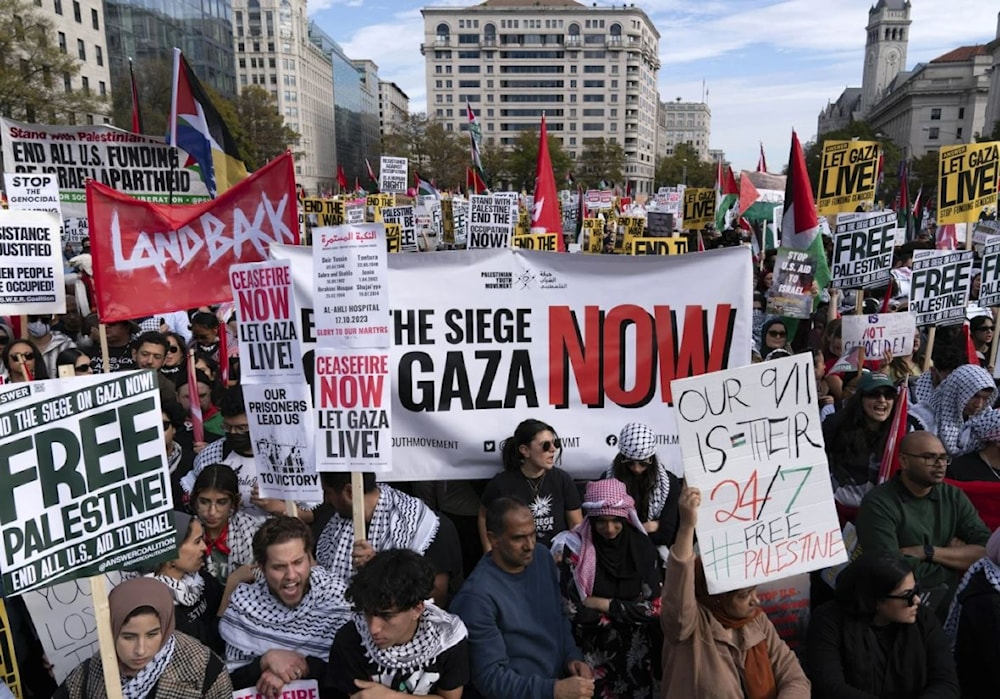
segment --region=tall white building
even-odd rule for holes
[[[379,115],[380,135],[384,136],[394,131],[396,126],[406,119],[409,112],[409,99],[407,95],[395,82],[379,80]]]
[[[285,118],[286,124],[301,135],[299,144],[288,144],[303,155],[296,161],[296,179],[311,195],[334,189],[336,181],[336,146],[335,142],[333,72],[330,57],[310,40],[310,24],[307,14],[306,0],[233,0],[233,29],[236,48],[237,74],[240,89],[252,84],[264,87],[276,98],[279,111]]]
[[[624,173],[637,193],[652,192],[656,153],[658,96],[657,87],[659,33],[641,7],[587,5],[571,0],[488,0],[470,7],[424,7],[425,40],[421,48],[425,58],[428,115],[455,131],[467,128],[466,103],[472,104],[487,144],[511,145],[522,131],[537,131],[544,111],[548,133],[561,139],[564,148],[573,158],[580,156],[588,139],[605,138],[621,143],[627,156]]]
[[[984,119],[984,136],[992,133],[994,128],[1000,128],[1000,90],[1000,13],[998,13],[996,38],[987,46],[992,60],[992,66],[990,72],[989,96]]]
[[[104,22],[103,4],[97,0],[40,0],[40,9],[53,23],[54,40],[63,52],[79,59],[82,68],[76,76],[53,76],[53,80],[61,81],[66,90],[88,90],[107,99],[107,114],[76,114],[71,121],[67,116],[67,122],[94,124],[111,123],[110,115],[111,107],[110,99],[111,81]],[[37,115],[38,121],[45,121],[48,117]]]
[[[708,105],[702,102],[682,102],[678,97],[676,101],[660,103],[657,118],[657,142],[656,151],[657,157],[667,157],[673,155],[675,146],[680,143],[686,143],[694,147],[702,160],[710,160],[709,148],[711,129],[711,111]]]

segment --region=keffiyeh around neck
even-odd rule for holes
[[[424,610],[419,619],[416,631],[412,639],[406,643],[382,649],[377,646],[372,638],[365,616],[361,613],[355,613],[354,620],[356,628],[361,638],[367,656],[378,668],[380,674],[392,671],[403,671],[410,672],[426,667],[445,651],[455,646],[468,635],[466,627],[460,618],[444,611],[430,601],[426,601]]]
[[[121,674],[122,692],[123,699],[146,699],[157,685],[161,676],[171,661],[176,645],[175,637],[171,634],[165,641],[160,649],[154,656],[136,675],[130,677]]]
[[[956,641],[961,613],[962,604],[960,598],[961,593],[965,590],[972,578],[977,573],[982,572],[991,586],[1000,594],[1000,565],[988,557],[982,557],[967,570],[955,592],[944,628],[945,632],[948,637],[953,649]],[[998,537],[995,532],[990,541]]]
[[[149,576],[165,584],[172,592],[175,604],[186,607],[192,607],[200,601],[204,592],[205,581],[199,573],[185,574],[181,579],[176,579],[166,575],[156,574]]]

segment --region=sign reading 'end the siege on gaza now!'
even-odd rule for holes
[[[176,551],[174,526],[168,512],[172,507],[171,487],[165,458],[157,381],[154,372],[146,371],[8,385],[0,389],[0,519],[0,568],[4,595],[13,595],[65,580],[174,557]]]

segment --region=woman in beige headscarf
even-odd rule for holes
[[[111,623],[122,686],[121,695],[125,699],[231,699],[233,689],[223,661],[200,642],[174,629],[174,598],[169,588],[161,582],[151,578],[135,578],[122,583],[109,594]],[[57,699],[103,699],[107,697],[100,653],[80,663],[53,696]]]

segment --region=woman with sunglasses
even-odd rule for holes
[[[654,545],[669,548],[673,543],[679,521],[678,500],[681,489],[681,480],[669,471],[659,460],[656,450],[656,436],[650,426],[635,422],[623,426],[618,439],[618,452],[604,477],[616,479],[625,484],[628,495],[634,500],[636,510],[645,530]]]
[[[837,579],[836,599],[822,605],[814,611],[808,630],[807,664],[815,698],[846,699],[876,697],[929,697],[958,699],[960,695],[955,666],[946,636],[934,614],[921,603],[921,590],[906,559],[896,552],[864,553],[847,567]]]
[[[56,361],[57,370],[63,366],[72,367],[72,371],[75,376],[87,376],[92,374],[91,359],[88,355],[76,348],[62,350],[57,356]]]
[[[159,369],[160,373],[173,382],[176,387],[186,380],[186,362],[187,356],[185,350],[186,344],[183,337],[177,333],[173,332],[169,332],[164,334],[168,342],[168,346],[163,366]]]
[[[969,331],[970,339],[974,347],[981,367],[985,367],[987,363],[990,352],[990,347],[993,340],[995,330],[993,316],[988,314],[974,316],[969,322]]]
[[[534,514],[537,542],[549,546],[555,534],[575,527],[583,521],[580,497],[572,478],[568,473],[555,465],[560,462],[562,443],[553,427],[539,420],[527,419],[518,425],[513,435],[501,443],[501,453],[504,470],[489,482],[484,492],[478,520],[480,537],[484,552],[491,552],[491,547],[486,536],[486,508],[499,497],[515,497],[527,504]]]
[[[787,329],[781,317],[772,317],[764,321],[761,327],[761,338],[759,352],[761,358],[765,358],[773,351],[777,349],[788,349],[788,344]]]
[[[7,381],[12,383],[46,379],[50,378],[47,368],[41,353],[31,340],[24,339],[18,339],[4,347],[1,357],[7,376]]]

